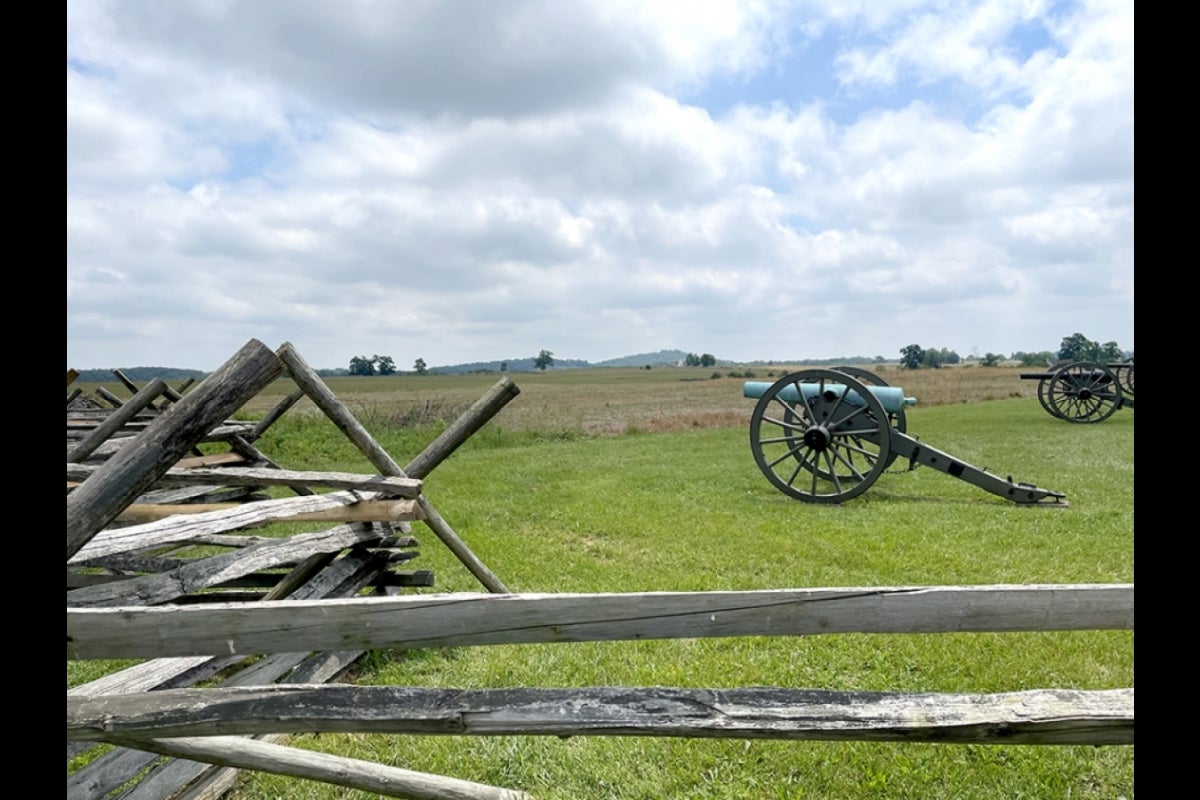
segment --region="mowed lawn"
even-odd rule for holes
[[[752,459],[745,423],[754,402],[740,397],[740,380],[682,381],[630,374],[624,387],[598,379],[542,394],[552,377],[511,375],[523,393],[426,480],[426,496],[486,565],[514,592],[606,592],[1045,583],[1133,583],[1133,410],[1121,410],[1099,425],[1073,425],[1050,417],[1031,396],[1037,387],[1010,370],[992,375],[980,401],[924,397],[908,414],[908,433],[980,468],[1066,493],[1069,508],[1018,507],[928,466],[909,472],[900,461],[863,495],[841,506],[809,506],[773,490]],[[298,746],[527,791],[539,798],[1133,798],[1133,747],[961,745],[598,737],[321,736],[295,737]],[[1133,686],[1133,631],[1083,631],[1049,633],[811,636],[478,647],[373,654],[352,677],[360,683],[443,687],[584,686],[781,687],[838,690],[993,693],[1040,688],[1108,689]],[[258,444],[284,467],[373,472],[331,425],[299,410],[278,422]],[[413,397],[394,387],[373,398],[368,391],[348,399],[395,460],[405,464],[440,428],[404,429],[388,421],[416,408]],[[407,566],[435,571],[438,585],[424,593],[483,591],[478,583],[429,530],[417,523],[422,555]],[[233,796],[239,800],[371,797],[335,787],[266,775],[247,775]],[[469,390],[427,387],[418,404],[463,408],[498,378],[476,375]],[[907,389],[917,375],[887,374]],[[717,400],[695,400],[701,389]]]

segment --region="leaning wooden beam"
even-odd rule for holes
[[[379,540],[384,534],[374,525],[359,523],[341,526],[325,531],[296,535],[236,551],[198,560],[168,572],[129,578],[125,580],[77,589],[67,593],[67,607],[87,607],[158,604],[258,571],[295,563],[315,555],[334,554],[353,545]]]
[[[424,800],[528,800],[529,796],[518,791],[376,764],[372,762],[341,757],[238,737],[137,740],[139,739],[111,738],[113,743],[175,757],[314,780],[394,797]]]
[[[123,401],[103,386],[96,387],[96,394],[115,408],[119,408],[123,405]]]
[[[334,492],[321,495],[265,500],[197,514],[177,516],[137,525],[103,531],[67,561],[71,564],[118,553],[129,552],[153,546],[189,542],[197,536],[253,527],[276,521],[295,520],[303,515],[340,509],[377,498],[374,493]],[[413,500],[398,500],[391,503],[388,514],[398,514],[407,519],[419,519],[419,511]],[[68,501],[89,484],[90,479],[68,496]]]
[[[83,461],[94,452],[98,447],[148,406],[152,404],[153,400],[162,393],[167,385],[160,379],[155,379],[128,401],[109,415],[67,453],[66,459],[68,463]]]
[[[251,340],[238,353],[181,400],[173,405],[129,444],[121,448],[94,474],[67,497],[67,554],[68,560],[119,514],[121,510],[147,489],[210,430],[279,375],[283,369],[274,353],[259,341]]]
[[[480,735],[611,735],[997,744],[1118,745],[1134,744],[1134,689],[1092,691],[1047,689],[995,694],[955,694],[824,691],[770,687],[709,689],[647,687],[531,688],[466,690],[379,686],[305,685],[225,689],[178,689],[150,693],[68,697],[67,738],[108,739],[112,736],[148,738],[307,732]]]
[[[483,396],[456,420],[412,461],[402,469],[411,478],[424,478],[438,465],[447,458],[464,442],[484,425],[510,401],[520,393],[519,389],[508,377],[503,377]]]
[[[137,395],[141,391],[135,382],[130,379],[119,369],[114,368],[112,371],[114,375],[133,395]],[[166,395],[169,393],[174,394],[178,397],[177,393],[164,383],[164,390],[161,394]],[[151,408],[158,409],[153,402],[150,405]],[[164,402],[164,407],[169,404]]]
[[[305,650],[416,648],[504,644],[750,636],[788,636],[842,633],[924,633],[1134,629],[1134,593],[1133,584],[1083,584],[799,589],[758,591],[601,594],[451,594],[405,597],[357,598],[334,601],[227,604],[182,608],[67,609],[67,658],[145,658],[212,653],[263,653]]]
[[[67,387],[77,379],[79,375],[78,371],[74,369],[68,368],[66,371],[66,383]]]
[[[235,467],[231,468],[172,468],[167,470],[155,485],[164,487],[200,485],[259,486],[288,486],[295,485],[380,492],[399,498],[416,498],[420,493],[423,483],[420,479],[365,475],[341,472],[298,471],[278,469]],[[67,463],[66,480],[83,481],[97,470],[96,466]]]
[[[278,356],[295,382],[330,420],[336,425],[383,475],[407,477],[406,473],[377,442],[288,342],[279,347]],[[421,508],[427,525],[476,578],[491,592],[507,593],[508,589],[483,563],[422,495],[417,501]]]
[[[416,501],[422,514],[422,518],[425,523],[467,569],[485,588],[494,593],[508,593],[508,589],[492,571],[481,561],[441,515],[436,510],[423,494]]]
[[[258,422],[252,432],[246,435],[248,442],[253,442],[262,436],[271,425],[275,422],[304,396],[304,389],[297,388],[281,401]]]

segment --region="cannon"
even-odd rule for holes
[[[1063,493],[993,474],[908,436],[904,410],[917,402],[864,369],[808,369],[786,375],[773,382],[746,381],[742,394],[758,400],[751,417],[750,432],[751,451],[759,469],[776,488],[793,498],[812,503],[841,503],[864,493],[897,458],[907,459],[909,470],[926,465],[1017,504],[1067,506]]]
[[[1054,417],[1073,423],[1096,423],[1106,420],[1120,408],[1134,408],[1134,365],[1131,359],[1125,362],[1102,364],[1086,361],[1078,361],[1057,365],[1044,372],[1026,372],[1019,375],[1023,379],[1039,381],[1037,395],[1041,406]]]

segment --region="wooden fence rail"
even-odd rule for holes
[[[994,694],[903,693],[826,691],[777,688],[697,689],[651,687],[529,688],[467,690],[329,685],[296,685],[245,688],[168,690],[141,694],[68,696],[67,739],[106,740],[114,736],[165,737],[314,732],[469,735],[646,736],[712,738],[936,742],[966,744],[1133,744],[1134,690],[1039,690]]]
[[[415,648],[481,645],[745,636],[789,636],[846,633],[942,633],[1133,629],[1134,585],[1049,585],[880,587],[711,592],[677,592],[606,594],[452,594],[397,597],[346,598],[322,602],[299,601],[182,607],[67,608],[67,658],[141,658],[229,653],[249,654],[356,647],[364,649]]]

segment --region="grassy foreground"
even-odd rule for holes
[[[517,406],[537,394],[525,392],[426,480],[426,495],[482,560],[515,592],[605,592],[1014,583],[1133,582],[1133,411],[1121,411],[1099,425],[1071,425],[1052,418],[1029,396],[942,405],[923,403],[909,412],[908,432],[981,468],[1065,492],[1072,506],[1064,509],[1018,507],[930,468],[905,473],[899,462],[862,496],[840,507],[805,505],[776,492],[755,467],[741,420],[719,426],[656,425],[626,417],[622,436],[592,436],[584,430],[585,411],[571,424],[504,427]],[[1133,798],[1133,747],[989,746],[626,738],[359,736],[322,734],[293,739],[297,746],[529,791],[537,798]],[[1035,634],[846,635],[482,647],[374,654],[354,678],[360,683],[470,688],[521,686],[775,686],[837,690],[999,692],[1038,688],[1104,689],[1133,686],[1133,633],[1089,631]],[[260,445],[287,467],[365,471],[363,459],[328,423],[298,414],[277,422]],[[344,789],[266,775],[247,775],[233,796],[237,800],[370,797]],[[481,587],[428,530],[416,525],[423,552],[413,566],[436,570],[439,592],[481,591]],[[402,464],[437,433],[387,426],[385,414],[367,426]],[[740,382],[719,380],[733,394],[724,413],[748,415],[753,402],[739,397]],[[593,399],[609,390],[592,386]]]
[[[1020,380],[1016,370],[972,369],[882,373],[920,401],[908,414],[908,433],[988,471],[1066,492],[1069,509],[1018,507],[928,467],[907,473],[900,461],[863,495],[842,506],[805,505],[774,491],[751,458],[746,426],[754,403],[741,396],[741,378],[711,378],[711,370],[603,370],[511,375],[522,394],[426,480],[426,496],[473,550],[512,590],[523,592],[611,592],[1020,583],[1112,583],[1133,581],[1133,411],[1123,410],[1099,425],[1073,425],[1051,418],[1035,400],[1036,382]],[[525,790],[541,800],[695,798],[822,800],[870,798],[1134,798],[1134,747],[948,745],[601,737],[463,737],[324,734],[294,737],[292,745],[410,769]],[[1108,689],[1133,686],[1133,632],[1087,631],[1036,634],[844,635],[504,646],[373,653],[351,677],[359,683],[444,687],[577,686],[784,687],[813,689],[990,693],[1040,688]],[[499,375],[328,381],[385,448],[403,464],[498,379]],[[362,455],[304,401],[273,426],[258,446],[287,468],[372,472]],[[363,800],[374,795],[266,774],[244,774],[232,800]],[[416,524],[422,554],[411,567],[435,570],[438,586],[423,593],[482,591],[478,583],[429,530]],[[253,402],[248,416],[261,414],[292,387],[284,380]],[[69,686],[95,665],[68,663]],[[759,368],[754,380],[773,379]]]

